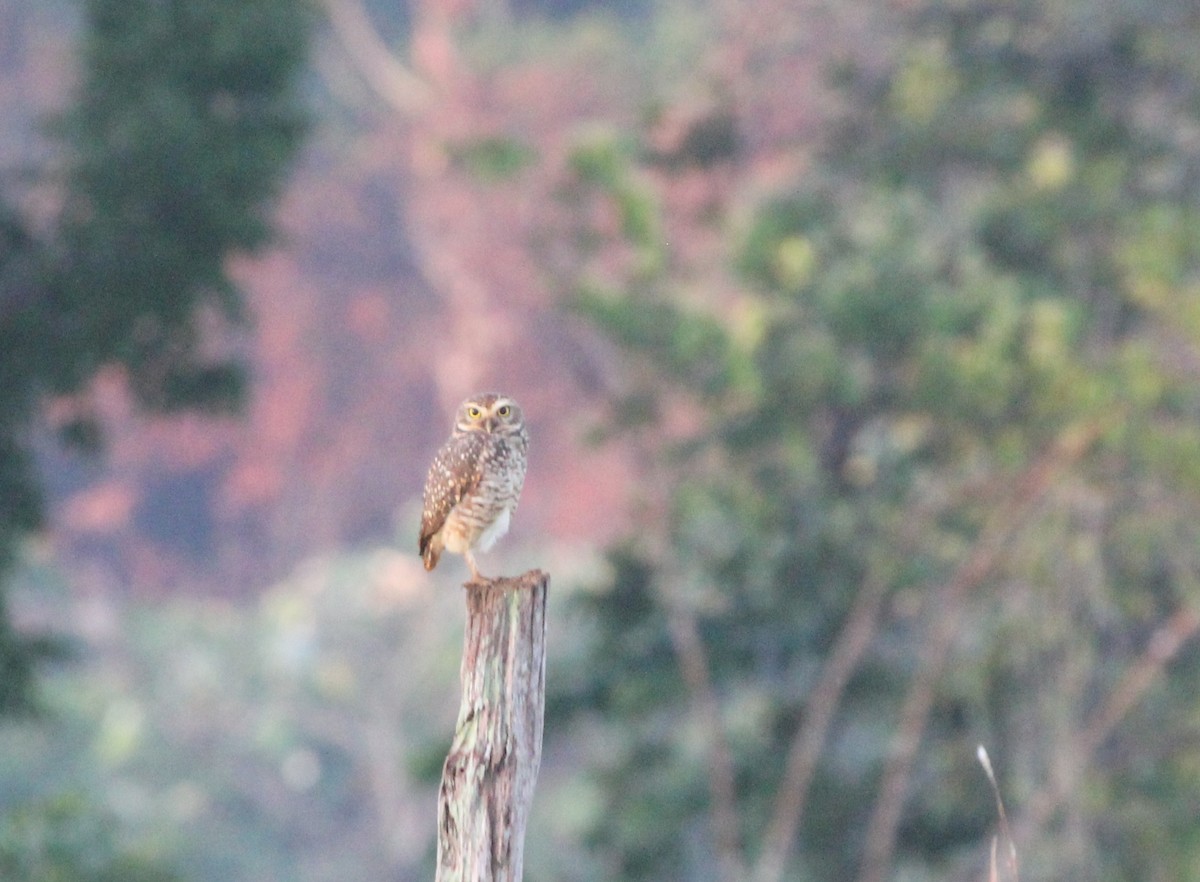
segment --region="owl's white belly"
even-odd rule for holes
[[[509,528],[511,516],[511,509],[505,506],[498,515],[481,533],[477,542],[478,549],[485,552],[489,550],[499,538],[506,534]]]
[[[469,550],[487,551],[508,531],[511,519],[512,507],[503,504],[495,517],[480,524],[477,512],[468,513],[461,504],[452,511],[441,533],[445,548],[454,553],[463,554]]]

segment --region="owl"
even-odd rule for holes
[[[477,568],[473,550],[487,551],[508,530],[511,517],[516,510],[526,471],[528,436],[521,409],[510,397],[494,393],[486,393],[467,398],[458,409],[452,434],[436,454],[425,482],[423,511],[419,539],[419,550],[427,570],[433,570],[444,550],[464,555],[473,583],[486,581]]]

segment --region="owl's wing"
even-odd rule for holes
[[[484,437],[476,432],[463,435],[453,437],[442,446],[431,465],[425,484],[423,509],[419,540],[419,550],[423,557],[433,537],[441,528],[456,504],[479,487],[483,471],[481,453],[484,446]]]

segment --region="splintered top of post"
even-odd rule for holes
[[[504,590],[529,590],[540,586],[544,588],[548,584],[549,576],[544,570],[534,569],[515,577],[500,577],[478,581],[471,581],[464,583],[464,588],[470,591],[482,589]]]

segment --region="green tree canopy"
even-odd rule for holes
[[[1195,718],[1196,653],[1180,656],[1160,695],[1131,710],[1127,671],[1157,671],[1195,630],[1200,588],[1200,175],[1200,70],[1193,50],[1200,26],[1191,4],[929,0],[890,11],[877,54],[837,72],[845,109],[818,162],[797,184],[762,201],[748,223],[721,215],[739,292],[721,297],[669,259],[672,225],[657,196],[673,175],[618,140],[581,147],[574,195],[585,219],[596,201],[631,219],[616,239],[588,230],[576,306],[629,351],[634,389],[620,410],[653,459],[647,477],[664,489],[661,509],[612,558],[614,577],[586,603],[596,639],[579,660],[580,683],[558,697],[559,718],[609,730],[591,772],[607,803],[590,828],[593,840],[622,879],[733,878],[754,867],[764,880],[788,866],[798,879],[939,878],[962,851],[977,879],[996,812],[974,746],[988,745],[1009,801],[1030,809],[1016,821],[1025,879],[1143,879],[1151,865],[1168,877],[1187,872],[1199,844],[1184,793],[1198,784],[1187,757],[1173,749]],[[665,411],[690,429],[665,435],[654,420]],[[801,774],[813,744],[820,762]]]
[[[231,407],[240,399],[243,378],[229,336],[244,316],[241,300],[225,270],[229,256],[261,247],[270,238],[270,211],[307,125],[300,77],[307,53],[310,13],[306,5],[288,0],[132,0],[84,0],[80,80],[72,102],[54,129],[61,148],[61,169],[43,169],[42,185],[59,187],[62,209],[49,230],[33,229],[11,193],[0,193],[0,254],[0,563],[9,563],[20,538],[39,525],[43,516],[41,484],[32,456],[40,406],[50,396],[77,398],[79,418],[63,429],[68,441],[94,445],[99,434],[86,405],[87,384],[102,366],[122,367],[140,405],[156,410]],[[31,654],[39,647],[14,635],[0,615],[0,662],[6,670],[0,708],[14,708],[28,697]]]

